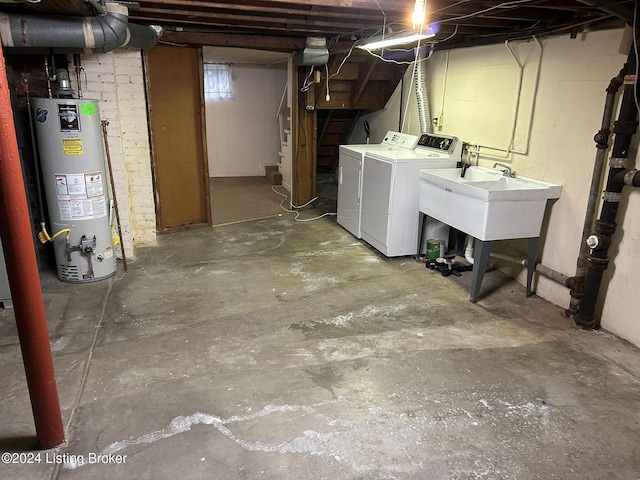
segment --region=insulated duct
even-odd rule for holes
[[[418,112],[421,134],[432,133],[432,127],[430,109],[426,89],[424,63],[425,65],[425,58],[424,49],[421,49],[421,53],[419,53],[416,59],[416,65],[414,71],[414,81],[416,92]]]
[[[115,3],[106,3],[106,14],[93,17],[59,17],[39,15],[26,15],[0,14],[0,36],[6,49],[33,49],[37,47],[58,53],[106,53],[120,47],[128,46],[134,48],[150,48],[157,43],[161,32],[160,28],[128,24],[128,8]]]

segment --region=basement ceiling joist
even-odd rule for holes
[[[308,0],[304,2],[288,0],[209,1],[205,0],[138,0],[118,2],[129,7],[131,21],[140,24],[155,24],[165,27],[163,41],[181,44],[194,44],[280,50],[285,51],[301,47],[308,36],[320,36],[329,39],[331,44],[359,41],[389,28],[397,31],[408,27],[415,0]],[[616,27],[631,22],[635,7],[634,0],[426,0],[427,19],[438,32],[434,40],[435,48],[440,49],[500,42],[510,39],[559,33],[577,34],[584,30]],[[42,0],[36,4],[32,1],[0,0],[0,11],[38,14],[85,15],[97,13],[93,7],[100,0]]]

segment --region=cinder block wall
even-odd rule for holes
[[[135,258],[135,247],[156,243],[156,222],[151,169],[151,159],[147,123],[147,114],[142,63],[142,54],[140,50],[122,49],[105,54],[82,55],[81,60],[83,71],[80,79],[83,99],[98,99],[101,119],[108,121],[108,142],[115,186],[115,193],[118,203],[126,256],[131,259]],[[71,63],[69,67],[74,89],[79,92]]]

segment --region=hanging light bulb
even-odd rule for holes
[[[430,26],[424,25],[426,20],[425,7],[426,0],[416,0],[413,15],[412,13],[413,28],[400,31],[396,33],[390,31],[389,34],[370,38],[363,44],[357,46],[357,48],[368,50],[373,50],[385,48],[398,45],[406,44],[434,37],[436,33]]]
[[[415,3],[414,10],[412,16],[412,22],[414,26],[423,24],[425,20],[425,0],[416,0]]]

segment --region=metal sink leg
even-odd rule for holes
[[[488,265],[490,255],[493,241],[483,241],[476,239],[475,242],[474,262],[472,274],[472,280],[470,302],[475,303],[477,301],[483,277]]]

